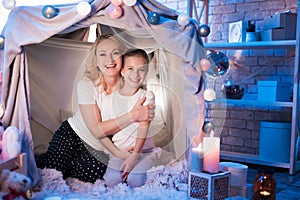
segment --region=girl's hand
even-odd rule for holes
[[[152,121],[154,117],[155,113],[155,106],[154,104],[150,104],[146,106],[143,106],[144,101],[145,103],[146,97],[143,97],[143,98],[139,100],[130,112],[130,116],[132,121],[136,122],[145,121]]]
[[[123,182],[127,180],[128,175],[135,165],[135,163],[138,158],[140,154],[138,153],[131,153],[131,154],[123,163],[120,168],[120,171],[123,171],[121,177]]]

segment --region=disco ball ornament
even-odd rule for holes
[[[2,3],[3,7],[9,10],[13,9],[14,7],[15,9],[16,4],[16,0],[2,0]]]
[[[208,59],[204,58],[200,60],[200,70],[204,72],[208,71],[210,68],[211,63],[210,62]]]
[[[57,10],[54,6],[48,5],[47,5],[43,7],[42,12],[43,16],[48,19],[51,19],[58,15],[58,11],[59,13],[58,8]]]
[[[228,71],[229,67],[229,60],[227,56],[221,52],[215,52],[208,54],[206,58],[210,61],[210,67],[208,71],[206,71],[206,74],[211,77],[214,78],[215,78],[218,76],[223,75]]]
[[[114,4],[110,4],[108,10],[108,14],[111,18],[116,19],[120,18],[123,14],[123,10],[122,7],[113,5]]]
[[[210,33],[210,29],[208,25],[202,24],[204,25],[199,26],[199,33],[201,37],[207,37]]]
[[[88,15],[91,11],[91,7],[89,3],[85,1],[80,2],[78,3],[76,8],[79,15],[84,16]]]
[[[207,101],[214,101],[212,100],[216,99],[216,92],[212,89],[206,89],[204,92],[204,99]]]
[[[188,25],[190,22],[190,17],[188,15],[184,14],[180,14],[177,18],[177,23],[178,21],[179,25],[184,26]]]
[[[123,4],[123,0],[111,0],[111,3],[116,6],[119,6]]]
[[[4,48],[4,44],[5,40],[4,36],[0,35],[0,49],[3,49]]]
[[[214,130],[215,130],[215,124],[214,126],[213,122],[209,121],[206,122],[205,121],[202,129],[205,133],[209,133]]]
[[[124,4],[127,6],[134,6],[136,4],[137,0],[124,0]]]
[[[156,12],[150,12],[148,15],[147,19],[149,23],[153,25],[157,25],[159,23],[160,19],[160,15]]]

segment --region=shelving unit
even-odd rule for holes
[[[274,162],[266,161],[259,159],[258,155],[253,155],[249,154],[232,152],[226,151],[221,151],[221,159],[248,163],[255,164],[264,165],[283,168],[289,169],[289,174],[294,174],[295,172],[300,170],[300,160],[298,160],[298,153],[297,140],[299,132],[299,109],[300,101],[299,94],[300,96],[299,85],[300,81],[299,80],[300,75],[299,68],[300,64],[299,57],[300,52],[299,48],[300,32],[300,14],[298,14],[297,21],[297,29],[296,40],[267,41],[250,42],[240,43],[205,43],[204,48],[208,50],[230,50],[271,49],[280,49],[295,48],[294,84],[293,95],[293,102],[267,102],[248,100],[215,99],[212,103],[224,103],[236,105],[242,105],[240,104],[255,106],[263,106],[261,105],[280,107],[288,107],[292,108],[292,123],[291,136],[290,159],[289,163]]]

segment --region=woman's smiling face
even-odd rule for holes
[[[122,65],[122,54],[120,50],[120,46],[113,40],[109,38],[100,42],[97,47],[96,52],[97,60],[97,64],[100,68],[101,71],[105,77],[114,76],[112,77],[119,76],[120,76],[120,72]]]

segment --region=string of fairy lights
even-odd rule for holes
[[[117,19],[121,18],[124,14],[124,11],[123,6],[135,6],[137,2],[137,0],[111,0],[111,5],[110,3],[107,9],[107,14],[112,18]],[[59,15],[59,9],[57,8],[53,5],[46,5],[42,8],[41,13],[45,18],[50,19],[51,19]],[[86,16],[91,12],[91,5],[86,1],[81,1],[77,3],[77,11],[79,15]],[[161,17],[159,13],[154,11],[149,11],[148,14],[147,19],[150,25],[156,25],[160,23],[160,19]],[[180,26],[186,26],[190,23],[191,19],[190,18],[187,14],[183,13],[182,13],[177,16],[177,21]],[[207,25],[203,24],[198,27],[199,36],[204,37],[208,36],[210,32],[210,28]],[[16,6],[16,0],[2,0],[2,4],[5,9],[11,10],[15,8]],[[3,49],[4,45],[5,37],[1,35],[0,36],[0,49]]]

